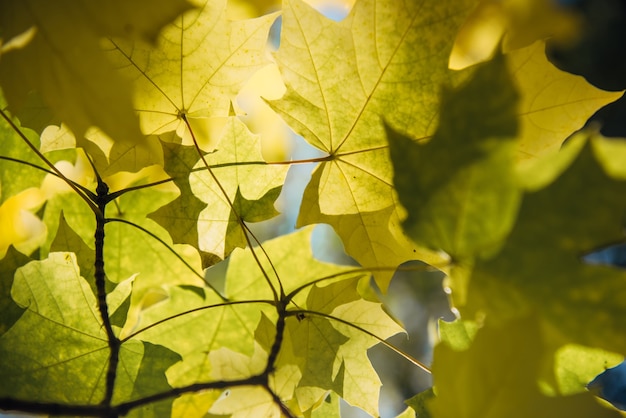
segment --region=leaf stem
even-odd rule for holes
[[[51,170],[69,186],[86,202],[93,212],[97,215],[104,216],[100,212],[99,207],[72,181],[68,178],[49,160],[43,155],[37,147],[33,145],[30,141],[17,125],[12,121],[3,109],[0,109],[0,115],[20,137],[26,144],[45,164],[49,166]]]
[[[282,414],[288,418],[296,418],[296,414],[295,416],[282,401],[278,395],[272,390],[267,386],[263,386],[265,390],[269,393],[272,398],[274,402],[280,409]]]
[[[292,310],[287,312],[288,316],[308,315],[321,317],[338,322],[358,330],[370,336],[375,339],[413,364],[429,374],[432,374],[431,369],[423,363],[413,357],[409,354],[373,333],[355,324],[335,316],[316,311],[302,310]]]
[[[321,282],[334,279],[338,277],[361,273],[370,273],[380,271],[432,271],[438,268],[427,264],[413,267],[406,266],[406,267],[401,266],[397,267],[390,266],[366,267],[350,269],[316,279],[304,284],[293,290],[286,296],[289,301],[297,294],[307,288]]]
[[[242,304],[250,304],[257,303],[268,304],[273,306],[275,305],[274,301],[266,300],[247,300],[243,301],[229,301],[222,303],[212,305],[204,306],[192,309],[164,318],[137,331],[120,340],[123,343],[150,329],[169,321],[178,318],[194,313],[210,309],[221,307],[237,305]]]
[[[262,374],[252,376],[247,378],[230,381],[220,381],[197,383],[186,386],[175,388],[138,399],[126,402],[116,405],[72,405],[50,402],[40,402],[26,401],[10,398],[0,398],[0,409],[7,410],[13,410],[30,413],[64,416],[107,417],[126,415],[131,410],[149,404],[170,398],[174,398],[183,394],[192,393],[213,389],[225,389],[230,387],[245,386],[264,386],[268,377]]]
[[[124,189],[120,190],[114,192],[109,195],[111,200],[115,200],[120,196],[128,192],[156,186],[159,185],[174,181],[173,177],[165,179],[146,184],[129,187]]]
[[[195,275],[203,281],[206,285],[209,288],[221,299],[225,302],[229,301],[225,296],[220,293],[216,288],[206,281],[205,277],[201,274],[196,271],[190,264],[167,243],[162,239],[152,232],[145,228],[139,225],[124,219],[116,218],[107,218],[105,222],[117,222],[125,224],[133,227],[147,234],[159,242],[163,245],[177,258]]]
[[[198,143],[194,133],[188,120],[185,113],[181,113],[181,117],[189,130],[196,150],[208,172],[220,190],[224,198],[233,212],[236,216],[237,220],[242,228],[244,237],[256,263],[260,269],[273,294],[275,302],[279,304],[280,299],[278,294],[267,273],[263,267],[252,245],[248,232],[249,232],[241,216],[237,212],[231,199],[221,183],[206,160],[203,152]],[[280,294],[281,298],[284,297],[284,290],[279,277],[277,277],[280,289]]]

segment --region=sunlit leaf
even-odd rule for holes
[[[446,255],[429,250],[410,241],[401,226],[401,221],[398,207],[390,207],[374,212],[363,212],[351,215],[347,214],[333,216],[322,214],[318,203],[304,204],[301,209],[298,221],[298,226],[320,222],[330,224],[342,239],[346,253],[353,257],[358,263],[366,268],[371,268],[378,286],[381,290],[386,291],[397,266],[407,261],[416,259],[435,266],[442,266],[446,264],[448,259]],[[314,193],[313,188],[308,188],[302,200],[314,202]]]
[[[518,108],[520,140],[517,159],[524,161],[558,151],[564,140],[574,131],[581,128],[587,119],[600,107],[619,98],[620,93],[602,91],[587,83],[581,77],[558,70],[546,59],[543,43],[536,43],[531,46],[514,51],[507,55],[508,64],[520,96]]]
[[[468,6],[464,2],[423,4],[386,1],[358,1],[347,18],[338,23],[324,17],[303,2],[297,0],[284,3],[281,45],[276,57],[288,90],[282,100],[270,102],[288,124],[313,145],[328,154],[328,159],[315,170],[310,187],[315,187],[313,193],[319,201],[320,212],[329,216],[381,210],[393,204],[390,168],[381,118],[385,118],[393,125],[420,138],[432,132],[440,81],[448,80],[447,65],[448,40],[455,33],[459,18]]]
[[[623,211],[626,204],[626,182],[609,178],[603,169],[601,156],[595,155],[592,144],[587,144],[570,167],[547,188],[527,193],[524,198],[516,225],[501,252],[491,260],[477,262],[470,279],[467,306],[458,306],[462,313],[470,318],[477,312],[485,312],[494,320],[516,317],[525,312],[537,311],[550,332],[567,342],[601,348],[622,353],[626,347],[626,341],[620,330],[622,325],[620,319],[626,308],[621,289],[624,279],[624,271],[613,267],[585,264],[580,256],[606,244],[623,238]],[[623,158],[624,145],[619,149],[612,149],[612,156]],[[520,262],[525,268],[518,268]]]
[[[86,1],[65,1],[54,3],[38,0],[2,3],[0,25],[3,29],[3,36],[9,39],[31,30],[32,35],[22,47],[3,54],[0,80],[9,103],[18,110],[25,101],[27,94],[33,89],[38,91],[48,106],[80,136],[91,126],[98,126],[118,141],[142,142],[137,118],[132,110],[131,93],[131,83],[114,71],[101,49],[99,44],[102,37],[115,36],[153,40],[161,27],[190,6],[184,1],[161,1],[156,4],[150,1],[130,3],[116,0],[96,4]]]
[[[443,93],[439,127],[432,139],[423,145],[392,131],[389,132],[390,154],[395,167],[394,181],[401,201],[407,211],[407,217],[403,224],[410,236],[420,243],[436,250],[443,250],[456,259],[489,255],[497,249],[514,222],[520,194],[513,168],[516,128],[515,107],[517,95],[502,57],[498,57],[477,69],[468,82],[454,90]]]
[[[280,164],[274,165],[266,163],[261,155],[259,138],[251,134],[242,122],[235,118],[230,118],[217,150],[204,156],[204,160],[197,163],[189,179],[191,190],[206,206],[195,219],[198,225],[199,249],[215,255],[221,259],[227,256],[235,247],[245,247],[247,243],[240,221],[249,221],[254,222],[271,218],[278,213],[274,210],[268,210],[276,199],[287,174],[288,166]]]
[[[0,391],[4,396],[43,401],[72,402],[87,404],[98,404],[104,395],[104,380],[108,356],[108,346],[95,296],[86,282],[80,275],[73,253],[51,253],[47,260],[30,262],[17,270],[11,294],[16,303],[27,310],[14,325],[0,339],[0,352],[5,360],[2,364],[2,375],[14,377],[4,381]],[[135,341],[122,346],[120,357],[119,390],[114,394],[124,400],[128,399],[143,356],[143,344]],[[47,391],[41,391],[42,387],[55,388]],[[89,369],[94,373],[83,373]],[[40,350],[43,345],[47,350]]]
[[[366,273],[347,266],[340,266],[315,260],[311,248],[311,236],[313,229],[308,227],[291,234],[263,243],[263,249],[271,261],[271,265],[257,246],[254,250],[260,259],[261,266],[257,265],[251,249],[245,250],[237,249],[232,256],[227,274],[226,289],[226,294],[238,300],[243,300],[257,298],[264,298],[271,300],[273,296],[272,288],[277,289],[282,288],[286,295],[298,290],[295,300],[298,303],[305,301],[303,297],[317,280],[323,283],[328,283],[346,278],[363,277]],[[266,280],[264,273],[269,276]]]
[[[433,370],[436,397],[426,403],[433,418],[456,417],[464,418],[477,417],[487,418],[506,417],[543,417],[547,418],[559,416],[578,417],[617,417],[622,416],[616,411],[602,405],[589,393],[567,396],[548,396],[540,392],[537,382],[539,365],[543,352],[543,342],[538,322],[532,317],[507,322],[500,327],[486,326],[479,330],[471,347],[464,351],[456,351],[445,344],[439,344],[435,349],[435,360]]]
[[[139,112],[143,132],[147,134],[159,134],[176,132],[183,141],[183,145],[192,145],[192,133],[205,150],[210,151],[218,138],[210,135],[212,118],[228,116],[232,101],[247,78],[268,62],[264,50],[268,30],[276,15],[269,15],[257,19],[233,22],[226,18],[226,1],[207,1],[199,0],[194,2],[197,8],[184,14],[161,32],[155,47],[139,42],[112,41],[110,58],[122,69],[122,73],[133,79],[136,86],[134,99],[136,108]],[[188,127],[181,115],[190,123]]]
[[[554,387],[557,393],[565,395],[573,394],[587,391],[587,385],[599,374],[609,368],[617,365],[624,360],[624,356],[603,350],[586,347],[578,345],[566,345],[558,350],[555,356],[555,382]]]

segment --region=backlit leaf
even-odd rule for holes
[[[494,320],[516,317],[525,312],[536,311],[549,330],[568,342],[622,352],[626,349],[626,341],[620,330],[622,325],[619,319],[625,311],[626,303],[621,289],[624,279],[624,271],[613,267],[587,264],[581,260],[581,255],[606,244],[623,238],[623,212],[626,205],[626,182],[608,177],[603,168],[602,154],[594,153],[593,143],[602,139],[595,139],[582,149],[573,164],[547,188],[525,194],[517,223],[501,252],[493,259],[476,263],[469,285],[468,305],[457,307],[470,318],[478,311],[486,312]],[[623,158],[624,146],[612,150],[612,156]],[[524,265],[523,269],[515,267],[520,263]]]
[[[0,352],[6,361],[2,362],[0,374],[14,378],[4,380],[0,390],[3,396],[42,401],[71,402],[86,404],[98,404],[104,395],[104,381],[108,356],[108,346],[95,296],[86,282],[81,276],[73,253],[50,253],[46,260],[30,262],[17,270],[11,293],[14,301],[27,310],[9,331],[0,338]],[[114,396],[120,400],[128,400],[143,357],[143,345],[137,341],[130,341],[121,346],[118,379],[119,384]],[[43,392],[42,387],[51,388]],[[84,373],[89,369],[94,373]],[[43,345],[47,350],[40,350]]]
[[[176,132],[183,141],[183,145],[192,145],[192,133],[205,150],[210,151],[218,138],[210,135],[212,118],[228,116],[232,101],[247,78],[269,61],[263,54],[268,31],[276,15],[270,15],[251,20],[231,22],[226,18],[226,0],[214,1],[199,0],[194,2],[197,8],[184,14],[173,23],[164,28],[154,47],[144,43],[113,40],[111,47],[111,58],[136,85],[134,101],[140,117],[143,132],[147,134],[160,134]]]
[[[321,214],[336,215],[378,211],[394,204],[382,117],[387,119],[391,124],[418,137],[422,137],[433,131],[432,121],[438,98],[439,83],[448,79],[446,42],[455,32],[459,17],[469,6],[463,2],[422,4],[385,1],[358,1],[347,18],[338,23],[324,17],[302,1],[295,0],[284,3],[281,47],[276,56],[288,92],[282,99],[270,103],[293,129],[313,145],[328,154],[328,159],[315,170],[311,184],[318,199]]]
[[[520,195],[513,167],[516,144],[514,140],[516,132],[515,107],[517,96],[502,56],[478,67],[469,81],[451,92],[443,92],[438,130],[428,143],[421,145],[393,131],[389,132],[390,152],[395,168],[394,181],[401,201],[408,212],[403,225],[413,239],[436,250],[443,250],[456,259],[488,255],[496,250],[512,226]]]
[[[591,416],[598,417],[617,417],[621,416],[617,411],[602,405],[588,392],[569,396],[548,396],[540,392],[537,382],[539,364],[543,351],[541,334],[538,322],[532,317],[514,320],[499,327],[486,326],[479,330],[471,347],[464,351],[456,351],[445,344],[439,344],[435,349],[435,360],[433,371],[436,397],[427,403],[433,418],[456,417],[462,418],[479,417],[485,418],[508,417],[543,417],[547,418],[561,416],[586,418]]]
[[[507,54],[508,64],[520,96],[518,108],[520,141],[518,151],[518,160],[527,160],[558,151],[564,140],[574,131],[581,128],[586,120],[600,107],[619,98],[620,93],[602,91],[587,83],[581,77],[558,70],[545,57],[543,41]]]
[[[190,6],[183,0],[154,2],[144,1],[132,3],[116,0],[95,4],[88,1],[63,1],[54,3],[38,0],[30,0],[21,2],[3,2],[0,11],[0,25],[3,29],[3,36],[7,39],[28,33],[28,37],[23,46],[3,54],[0,70],[0,80],[9,103],[18,111],[31,90],[37,90],[48,106],[80,136],[91,126],[98,126],[116,140],[140,143],[142,139],[137,118],[132,110],[130,83],[114,71],[99,45],[101,38],[110,36],[153,40],[161,27]]]
[[[273,165],[265,162],[261,154],[259,138],[251,134],[242,122],[235,118],[230,118],[226,126],[224,134],[216,151],[205,156],[203,161],[198,162],[189,179],[191,190],[206,206],[197,219],[200,250],[213,254],[223,260],[235,247],[246,247],[247,243],[240,221],[255,222],[273,217],[277,212],[267,210],[278,196],[277,193],[284,182],[288,169],[288,165]],[[211,170],[207,169],[205,162]]]

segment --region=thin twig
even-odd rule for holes
[[[100,210],[96,204],[72,181],[68,178],[49,160],[43,155],[37,147],[33,145],[30,141],[17,125],[12,121],[3,109],[0,109],[0,115],[20,137],[26,144],[45,164],[49,166],[51,170],[79,195],[88,205],[94,213],[99,214]],[[99,216],[102,216],[101,212]]]

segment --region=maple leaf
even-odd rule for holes
[[[438,82],[448,79],[446,40],[454,34],[460,13],[468,7],[464,2],[428,4],[400,3],[389,1],[358,1],[347,18],[338,23],[324,17],[303,2],[297,0],[284,3],[282,37],[276,59],[287,87],[287,93],[281,100],[269,102],[286,122],[310,143],[328,154],[328,159],[315,170],[311,184],[318,186],[314,193],[319,201],[321,213],[331,215],[350,214],[380,210],[393,204],[391,173],[381,115],[418,137],[426,135],[432,128],[431,123],[438,100]],[[370,30],[372,21],[376,23],[374,31]]]
[[[189,183],[189,176],[200,158],[195,147],[171,143],[161,142],[164,152],[165,170],[179,190],[180,196],[168,204],[161,207],[156,211],[150,214],[149,217],[168,229],[175,243],[184,243],[198,247],[198,239],[197,220],[200,212],[207,206],[192,193]]]
[[[85,277],[93,278],[95,257],[94,250],[88,245],[83,240],[68,224],[62,211],[56,232],[54,235],[54,241],[50,244],[49,252],[61,252],[72,251],[76,256],[80,272]],[[97,293],[93,280],[90,285],[95,295]]]
[[[11,107],[19,110],[31,90],[37,90],[48,106],[80,136],[91,126],[99,126],[111,137],[118,141],[141,143],[142,138],[137,119],[132,109],[131,94],[132,88],[128,81],[116,73],[100,47],[101,38],[110,36],[130,38],[141,38],[152,41],[162,26],[185,10],[189,9],[189,4],[183,0],[154,2],[145,0],[131,3],[119,0],[113,0],[96,4],[86,1],[61,1],[53,4],[44,0],[31,0],[20,2],[3,2],[0,11],[0,25],[3,29],[3,36],[15,42],[15,48],[3,52],[0,79],[4,92]]]
[[[608,154],[593,150],[602,148],[602,139],[597,138],[580,149],[580,142],[563,151],[577,156],[573,163],[553,182],[542,189],[529,191],[523,199],[517,222],[504,246],[497,256],[489,260],[480,260],[474,265],[469,283],[467,303],[460,303],[458,309],[470,319],[478,311],[486,313],[492,320],[497,321],[519,316],[525,312],[536,312],[556,341],[597,347],[616,352],[623,352],[626,347],[626,340],[620,331],[622,325],[620,319],[626,308],[620,289],[624,279],[623,270],[607,266],[585,264],[581,259],[581,255],[607,244],[623,239],[623,209],[626,205],[626,182],[608,177],[603,166]],[[622,143],[619,147],[610,147],[610,158],[623,158],[625,150]],[[451,275],[453,289],[462,287]],[[516,267],[521,261],[523,269]]]
[[[519,95],[519,101],[517,109],[519,128],[518,160],[531,160],[545,154],[558,151],[564,140],[576,130],[581,128],[584,123],[597,109],[618,98],[620,93],[603,91],[594,87],[578,76],[558,70],[546,58],[542,41],[525,48],[518,49],[506,55],[509,69]]]
[[[245,247],[247,243],[241,221],[254,222],[270,218],[278,214],[273,208],[273,203],[278,196],[289,167],[283,164],[274,165],[266,163],[262,158],[259,137],[251,134],[242,122],[235,118],[230,118],[218,150],[204,156],[203,160],[197,163],[189,178],[191,192],[207,205],[195,219],[198,226],[198,248],[223,260],[235,247]],[[187,195],[180,197],[190,199]]]
[[[304,191],[303,202],[308,202],[302,205],[298,219],[297,226],[299,227],[320,222],[330,224],[336,232],[342,239],[346,253],[353,257],[359,264],[366,268],[371,268],[378,287],[384,292],[388,287],[397,266],[409,260],[420,260],[433,266],[444,266],[448,261],[448,257],[444,254],[435,252],[418,245],[407,237],[401,225],[401,210],[398,204],[378,211],[339,215],[326,215],[321,213],[319,205],[315,200],[316,189],[311,187]]]
[[[47,259],[40,261],[33,261],[17,269],[11,291],[14,301],[26,311],[0,339],[0,352],[5,360],[0,367],[2,375],[14,377],[4,381],[0,388],[2,395],[31,400],[98,404],[104,394],[104,384],[109,348],[95,296],[87,283],[80,275],[75,255],[71,253],[51,253]],[[113,396],[118,400],[128,400],[144,355],[144,345],[138,341],[131,341],[121,347],[117,389]],[[107,295],[110,312],[114,313],[129,296],[130,286],[119,286]],[[154,371],[150,373],[154,378],[159,373]],[[41,387],[51,388],[42,392]],[[83,373],[89,369],[94,373]],[[46,350],[39,349],[45,344]]]
[[[32,260],[10,246],[4,258],[0,260],[0,277],[4,278],[0,282],[0,316],[0,336],[10,328],[20,317],[25,310],[14,302],[10,295],[13,283],[15,271]]]
[[[382,312],[380,304],[363,300],[356,290],[356,284],[364,275],[362,270],[320,262],[314,259],[310,247],[311,227],[263,243],[263,248],[271,264],[263,256],[258,266],[251,249],[237,249],[232,254],[226,280],[226,295],[241,301],[263,298],[272,300],[275,290],[291,296],[295,307],[337,317],[373,333],[383,339],[403,330]],[[311,409],[330,388],[350,402],[367,410],[372,413],[377,407],[379,381],[366,356],[366,349],[379,341],[357,329],[346,326],[339,322],[334,323],[326,317],[305,314],[303,319],[293,315],[286,318],[286,329],[277,363],[277,370],[296,365],[300,372],[296,374],[290,373],[290,385],[294,386],[298,407],[304,411]],[[271,345],[277,328],[270,315],[255,318],[257,341],[268,350]],[[293,391],[283,398],[290,399],[293,395]],[[268,272],[265,279],[263,271]]]
[[[507,70],[504,58],[499,57],[478,67],[470,79],[464,84],[449,92],[444,92],[442,100],[439,127],[431,140],[423,146],[395,132],[389,132],[390,154],[395,167],[394,181],[401,201],[407,211],[407,217],[403,223],[410,236],[420,243],[436,250],[444,250],[455,260],[491,254],[497,249],[514,223],[521,192],[513,168],[516,128],[515,108],[517,96]]]
[[[171,176],[179,190],[180,196],[148,216],[170,231],[175,243],[187,243],[199,249],[203,258],[203,267],[213,264],[226,256],[237,246],[246,246],[247,242],[240,221],[256,222],[272,218],[278,214],[273,205],[281,190],[288,166],[269,166],[262,158],[258,137],[250,134],[242,123],[232,117],[226,126],[220,149],[206,156],[205,160],[220,183],[218,185],[210,174],[197,174],[204,166],[195,147],[162,142],[165,154],[165,171]],[[241,192],[242,186],[251,200],[246,199]],[[227,199],[223,192],[227,193]]]
[[[282,38],[276,58],[288,91],[283,98],[269,103],[296,132],[300,134],[312,145],[328,154],[324,161],[316,168],[304,194],[298,221],[299,226],[322,222],[331,224],[343,241],[347,253],[365,266],[381,268],[422,257],[427,262],[436,263],[442,259],[416,246],[405,237],[397,221],[396,200],[392,185],[392,172],[381,116],[398,129],[418,137],[432,133],[440,82],[457,77],[447,71],[447,49],[445,40],[453,36],[464,10],[469,7],[463,3],[418,5],[411,3],[363,1],[357,2],[348,17],[341,22],[334,22],[324,17],[301,1],[289,1],[284,4]],[[381,270],[375,276],[380,289],[386,289],[393,273]],[[429,16],[441,16],[432,22]],[[369,29],[375,21],[375,30]]]
[[[294,292],[294,301],[298,304],[305,301],[307,289],[318,280],[328,283],[338,280],[357,277],[364,277],[368,274],[359,269],[321,262],[314,258],[311,248],[311,235],[313,231],[313,227],[307,227],[290,234],[264,242],[262,247],[271,262],[264,257],[260,257],[259,265],[250,249],[236,249],[232,254],[226,277],[226,295],[236,300],[245,300],[263,298],[270,300],[274,297],[273,290],[283,289],[283,293],[287,295]],[[254,247],[254,252],[259,252],[259,247]],[[306,269],[302,266],[306,261]]]
[[[125,141],[114,141],[101,130],[91,127],[84,135],[81,140],[77,140],[75,136],[64,123],[58,126],[50,125],[42,132],[41,141],[41,150],[49,149],[54,150],[82,148],[89,157],[97,172],[103,179],[122,171],[137,172],[144,168],[155,165],[163,165],[163,159],[162,150],[158,138],[154,136],[146,136],[141,143]]]
[[[40,166],[41,162],[18,134],[12,128],[3,122],[0,126],[0,138],[2,138],[2,154],[0,160],[0,204],[4,202],[9,198],[30,187],[39,187],[45,175],[43,171],[34,170],[26,164],[20,164],[14,161],[15,160],[33,164]],[[39,138],[37,134],[29,129],[22,128],[22,132],[26,137],[35,147],[39,147]],[[2,96],[0,94],[0,106],[4,107],[5,104]]]
[[[171,138],[171,133],[176,131],[184,146],[193,144],[190,126],[196,139],[204,149],[211,151],[214,139],[206,136],[210,130],[211,118],[228,116],[231,108],[231,102],[245,81],[257,70],[269,62],[264,54],[268,31],[276,15],[269,15],[254,19],[231,22],[226,18],[226,1],[199,1],[193,2],[198,8],[184,14],[173,23],[164,28],[156,42],[156,47],[137,42],[112,41],[110,56],[123,73],[133,79],[136,87],[134,100],[139,113],[142,129],[146,134],[163,134],[162,138]]]
[[[435,348],[433,370],[436,397],[426,402],[433,418],[455,417],[466,418],[479,417],[483,418],[498,417],[544,417],[549,418],[557,416],[580,417],[620,417],[620,413],[612,408],[601,405],[589,392],[568,396],[547,396],[540,391],[537,381],[541,359],[544,354],[540,326],[537,320],[533,316],[510,321],[499,327],[486,325],[478,331],[470,348],[460,351],[442,343]]]
[[[210,289],[191,286],[172,287],[167,290],[165,299],[161,302],[142,309],[135,333],[137,338],[175,350],[182,356],[184,362],[177,364],[177,369],[170,372],[177,377],[172,384],[183,384],[190,383],[190,379],[196,381],[210,378],[213,369],[208,354],[212,351],[225,347],[243,354],[252,354],[254,347],[254,329],[260,318],[261,313],[271,307],[269,301],[264,303],[230,304],[220,298]]]
[[[302,318],[292,317],[287,318],[284,342],[276,365],[296,364],[300,370],[302,375],[296,390],[296,395],[301,409],[306,410],[310,408],[322,398],[327,390],[332,390],[349,403],[366,411],[373,416],[378,413],[378,394],[380,387],[380,381],[367,356],[366,350],[380,341],[365,333],[361,329],[367,330],[383,340],[404,330],[383,312],[379,304],[363,300],[356,290],[357,279],[348,279],[325,286],[315,285],[309,293],[304,307],[306,312]],[[341,319],[335,322],[325,315]]]
[[[551,385],[556,394],[560,394],[567,395],[584,392],[591,389],[589,385],[594,378],[609,368],[616,366],[624,360],[624,356],[619,354],[608,352],[604,350],[573,344],[567,344],[557,350],[555,354],[554,365],[554,379],[544,379],[545,383]]]
[[[137,276],[132,295],[132,306],[128,315],[135,320],[140,302],[161,287],[165,276],[171,285],[179,284],[202,285],[200,256],[197,251],[188,245],[172,243],[169,233],[152,220],[145,218],[147,214],[170,202],[174,195],[171,183],[144,188],[125,193],[108,206],[106,213],[109,220],[105,227],[106,242],[104,248],[104,258],[107,280],[112,283],[119,283],[131,277]],[[89,251],[94,242],[95,216],[88,206],[74,192],[56,196],[48,201],[45,208],[44,219],[49,231],[58,231],[61,210],[66,224],[74,232],[70,234],[62,224],[61,237],[75,233],[79,238],[72,238],[73,242],[83,241],[87,247],[83,252],[90,258]],[[62,242],[56,241],[55,248],[62,249]],[[93,266],[87,267],[87,271],[93,271]],[[83,246],[72,248],[78,251]],[[50,244],[45,244],[48,249]]]

